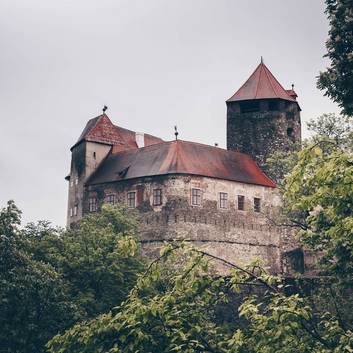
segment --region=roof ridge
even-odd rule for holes
[[[279,95],[272,83],[272,81],[270,77],[269,78],[268,70],[270,73],[270,71],[265,64],[263,64],[265,67],[265,73],[268,80],[271,86],[274,93],[274,94],[278,96]],[[273,78],[279,83],[276,79],[272,73],[271,73]]]
[[[267,67],[268,66],[265,66],[267,70],[266,73],[267,77],[268,75],[267,71],[271,74],[273,78],[276,82],[283,90],[289,97],[290,98],[291,98],[287,91],[277,79]],[[272,83],[273,82],[269,79],[271,85],[274,91],[278,96],[279,94],[273,86]]]
[[[255,99],[257,96],[258,90],[260,82],[261,77],[261,73],[263,69],[264,65],[262,61],[261,62],[258,67],[260,67],[260,71],[258,79],[256,88],[255,93]]]

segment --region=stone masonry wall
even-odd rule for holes
[[[260,259],[263,265],[273,273],[284,272],[282,258],[283,250],[283,241],[286,231],[279,227],[274,226],[270,219],[275,218],[281,202],[277,189],[254,185],[197,176],[175,175],[168,176],[147,177],[139,179],[116,182],[86,187],[83,202],[83,213],[88,212],[88,197],[96,197],[101,205],[107,195],[115,194],[117,202],[126,203],[128,191],[136,191],[138,202],[136,212],[140,225],[139,233],[145,253],[150,256],[154,256],[165,240],[186,240],[212,254],[238,264],[245,264],[255,259]],[[191,206],[191,191],[192,187],[202,189],[202,201],[201,206]],[[156,187],[162,189],[163,201],[162,206],[152,206],[153,191]],[[227,209],[220,209],[219,204],[219,192],[228,192],[229,205]],[[245,211],[237,210],[237,195],[245,195]],[[261,213],[253,211],[253,197],[261,198]],[[223,272],[223,268],[218,265],[218,270]]]
[[[255,112],[241,112],[241,102],[231,102],[227,104],[227,149],[238,151],[251,155],[263,170],[266,170],[266,159],[275,151],[289,151],[293,142],[301,143],[301,132],[300,111],[297,103],[288,101],[280,100],[274,102],[277,106],[276,110],[269,110],[271,100],[264,100],[259,102],[260,110]]]

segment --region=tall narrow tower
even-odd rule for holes
[[[300,108],[296,99],[297,97],[293,85],[291,90],[285,90],[266,66],[261,59],[261,62],[249,78],[231,98],[227,100],[227,149],[238,151],[249,154],[257,161],[258,165],[266,171],[266,161],[271,154],[276,151],[288,151],[301,142],[301,133]]]

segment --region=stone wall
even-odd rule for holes
[[[251,155],[263,170],[266,170],[266,159],[275,151],[286,151],[292,148],[293,142],[300,143],[301,139],[301,131],[300,110],[297,103],[283,100],[259,100],[259,111],[249,112],[243,112],[241,108],[242,102],[231,102],[227,103],[227,149],[238,151]],[[270,110],[275,103],[276,109]]]
[[[128,191],[136,191],[138,201],[136,212],[140,226],[139,232],[145,253],[150,256],[154,256],[165,240],[185,240],[200,248],[204,249],[208,252],[229,261],[239,264],[245,264],[255,259],[259,259],[268,270],[276,273],[284,271],[282,260],[284,235],[288,232],[280,227],[276,227],[271,220],[276,217],[281,200],[277,189],[254,185],[197,176],[176,175],[149,177],[139,179],[122,181],[104,184],[86,186],[83,203],[83,213],[88,212],[88,197],[96,197],[102,205],[107,195],[115,194],[117,202],[126,203]],[[192,187],[202,189],[202,201],[201,206],[191,206],[191,191]],[[156,187],[162,189],[163,201],[162,206],[153,206],[153,191]],[[219,192],[228,192],[229,204],[227,209],[220,209],[219,204]],[[237,209],[237,195],[245,195],[245,210],[241,211]],[[261,198],[261,212],[254,212],[253,207],[253,197]],[[222,268],[218,265],[218,269],[222,272]]]

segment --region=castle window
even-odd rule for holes
[[[294,133],[294,132],[293,128],[289,127],[288,129],[287,127],[287,136],[289,137],[293,137]]]
[[[245,208],[245,197],[242,195],[238,195],[238,201],[237,199],[238,206],[238,210],[244,210]]]
[[[114,203],[115,205],[115,196],[114,194],[110,194],[106,196],[105,201],[105,202],[113,205]]]
[[[220,199],[219,207],[224,209],[228,208],[228,194],[223,192],[220,193],[220,197],[219,201]]]
[[[257,212],[261,212],[261,199],[259,198],[254,198],[254,211]]]
[[[241,114],[242,113],[256,112],[260,110],[260,108],[259,101],[253,100],[251,101],[244,101],[240,103]]]
[[[76,216],[77,216],[78,212],[78,207],[79,206],[75,205],[73,211],[73,215]]]
[[[78,180],[79,180],[77,176],[75,179],[75,185],[78,185]]]
[[[192,188],[191,193],[191,204],[194,206],[201,206],[201,190],[196,188]]]
[[[97,199],[95,197],[91,197],[90,199],[89,197],[89,212],[96,212],[97,210]]]
[[[96,152],[93,152],[93,158],[96,159]]]
[[[72,178],[70,181],[70,185],[72,188],[74,184],[74,180]]]
[[[73,208],[70,208],[70,217],[73,217]]]
[[[127,195],[127,206],[130,208],[135,208],[136,206],[136,192],[128,192]]]
[[[158,206],[162,205],[162,189],[154,189],[153,192],[153,206]]]

